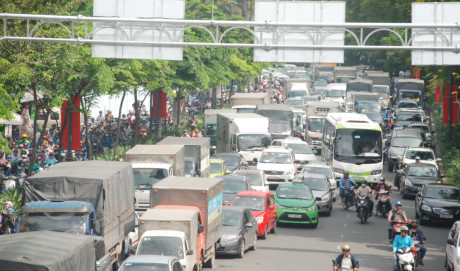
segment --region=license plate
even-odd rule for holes
[[[300,218],[303,217],[299,214],[288,214],[288,217],[291,218]]]
[[[357,180],[364,180],[364,177],[358,176],[353,176],[352,179]]]
[[[442,214],[441,213],[440,218],[449,218],[449,219],[453,218],[453,215],[446,215]]]

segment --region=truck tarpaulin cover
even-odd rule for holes
[[[293,113],[291,109],[288,105],[276,104],[267,104],[263,105],[258,105],[257,108],[257,113],[270,119],[277,120],[292,121],[293,119]]]
[[[399,79],[397,82],[397,86],[398,90],[403,90],[401,89],[410,90],[419,90],[423,92],[425,88],[425,85],[424,80],[414,79]]]
[[[32,201],[42,201],[58,199],[63,200],[73,200],[86,201],[92,203],[96,211],[97,221],[101,221],[102,230],[102,234],[105,238],[106,246],[110,247],[118,242],[118,237],[126,233],[117,231],[129,230],[129,225],[124,225],[124,229],[118,229],[119,221],[127,220],[125,215],[134,214],[134,177],[131,163],[125,162],[87,161],[85,162],[77,162],[59,163],[55,165],[48,170],[42,171],[24,181],[23,190],[23,205]],[[134,216],[131,221],[134,226]]]
[[[73,270],[80,270],[91,271],[96,270],[96,255],[93,246],[95,237],[87,236],[81,236],[65,233],[43,231],[38,232],[26,232],[18,234],[5,235],[1,238],[0,255],[0,270],[54,271]]]
[[[371,92],[372,90],[373,84],[372,80],[362,79],[354,79],[356,80],[351,80],[347,83],[346,90],[349,91],[356,91]]]

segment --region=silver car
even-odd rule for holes
[[[133,271],[140,270],[138,271],[149,270],[154,270],[177,271],[183,271],[184,267],[180,264],[179,260],[173,257],[169,256],[144,255],[143,255],[138,255],[134,256],[131,256],[125,260],[118,270],[121,271]]]
[[[323,215],[330,216],[332,211],[333,205],[333,194],[335,189],[331,187],[330,183],[326,176],[322,174],[303,173],[296,175],[293,182],[301,183],[308,186],[312,191],[316,199],[319,209],[318,213]]]

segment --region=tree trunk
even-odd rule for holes
[[[244,20],[248,20],[248,0],[243,0],[242,3],[242,16]]]
[[[152,119],[154,107],[154,103],[153,101],[154,97],[154,93],[152,90],[150,93],[150,103],[149,118],[149,135],[152,135],[153,133],[153,125]]]
[[[138,87],[134,88],[134,95],[135,101],[134,105],[135,113],[135,119],[136,119],[135,123],[134,135],[133,144],[134,146],[137,145],[138,141],[139,129],[140,116],[139,111],[139,106],[137,96],[137,88]]]
[[[176,113],[176,130],[180,125],[180,113],[181,115],[180,104],[181,99],[180,96],[180,89],[178,89],[176,95],[175,99]]]
[[[122,104],[123,104],[126,92],[126,89],[123,93],[122,98],[120,104],[118,118],[117,127],[116,140],[113,151],[113,157],[116,158],[119,142],[120,135],[121,131],[121,122],[122,108]]]
[[[88,120],[88,116],[87,111],[84,111],[83,114],[84,118],[85,132],[85,141],[87,145],[87,159],[92,159],[92,144],[90,144],[88,129],[89,130]]]
[[[216,109],[217,105],[217,90],[215,86],[212,90],[212,96],[211,107],[212,109]]]

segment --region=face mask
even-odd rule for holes
[[[365,185],[363,182],[362,187],[366,187],[366,183]]]

